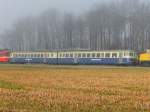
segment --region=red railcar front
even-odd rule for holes
[[[0,63],[8,63],[9,61],[9,50],[0,50]]]

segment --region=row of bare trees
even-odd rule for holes
[[[142,51],[146,49],[150,48],[150,3],[147,1],[143,2],[139,0],[118,0],[106,3],[102,3],[98,5],[96,5],[88,11],[83,14],[77,15],[70,13],[62,13],[56,10],[49,10],[43,13],[37,17],[29,17],[22,19],[15,23],[12,29],[5,32],[1,35],[1,37],[5,46],[3,47],[13,50],[37,51],[38,50],[77,50],[81,49],[92,50],[100,50],[123,49],[130,49],[138,51]]]

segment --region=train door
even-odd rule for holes
[[[119,64],[123,64],[123,53],[120,52],[119,54],[119,58],[118,62]]]
[[[74,64],[78,64],[78,54],[76,52],[74,55]]]

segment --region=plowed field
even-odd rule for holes
[[[37,65],[0,65],[0,111],[8,112],[150,112],[150,68],[130,67],[113,67],[91,66],[59,66]]]

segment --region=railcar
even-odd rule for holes
[[[48,52],[12,52],[10,56],[10,63],[20,63],[24,64],[28,63],[33,64],[39,63],[40,64],[58,64],[69,65],[73,64],[86,65],[133,65],[136,63],[137,59],[137,55],[134,51],[130,50],[111,50],[107,51],[72,51]]]
[[[57,52],[12,52],[10,55],[10,63],[26,64],[56,64],[57,60]]]
[[[8,63],[9,61],[9,50],[0,50],[0,63]]]
[[[150,50],[147,50],[147,51],[139,54],[139,64],[143,66],[150,66]]]
[[[127,50],[113,50],[109,51],[80,51],[64,52],[60,52],[58,56],[58,60],[59,64],[74,64],[89,65],[93,65],[91,64],[96,65],[131,65],[135,64],[137,58],[137,54],[133,51]]]

